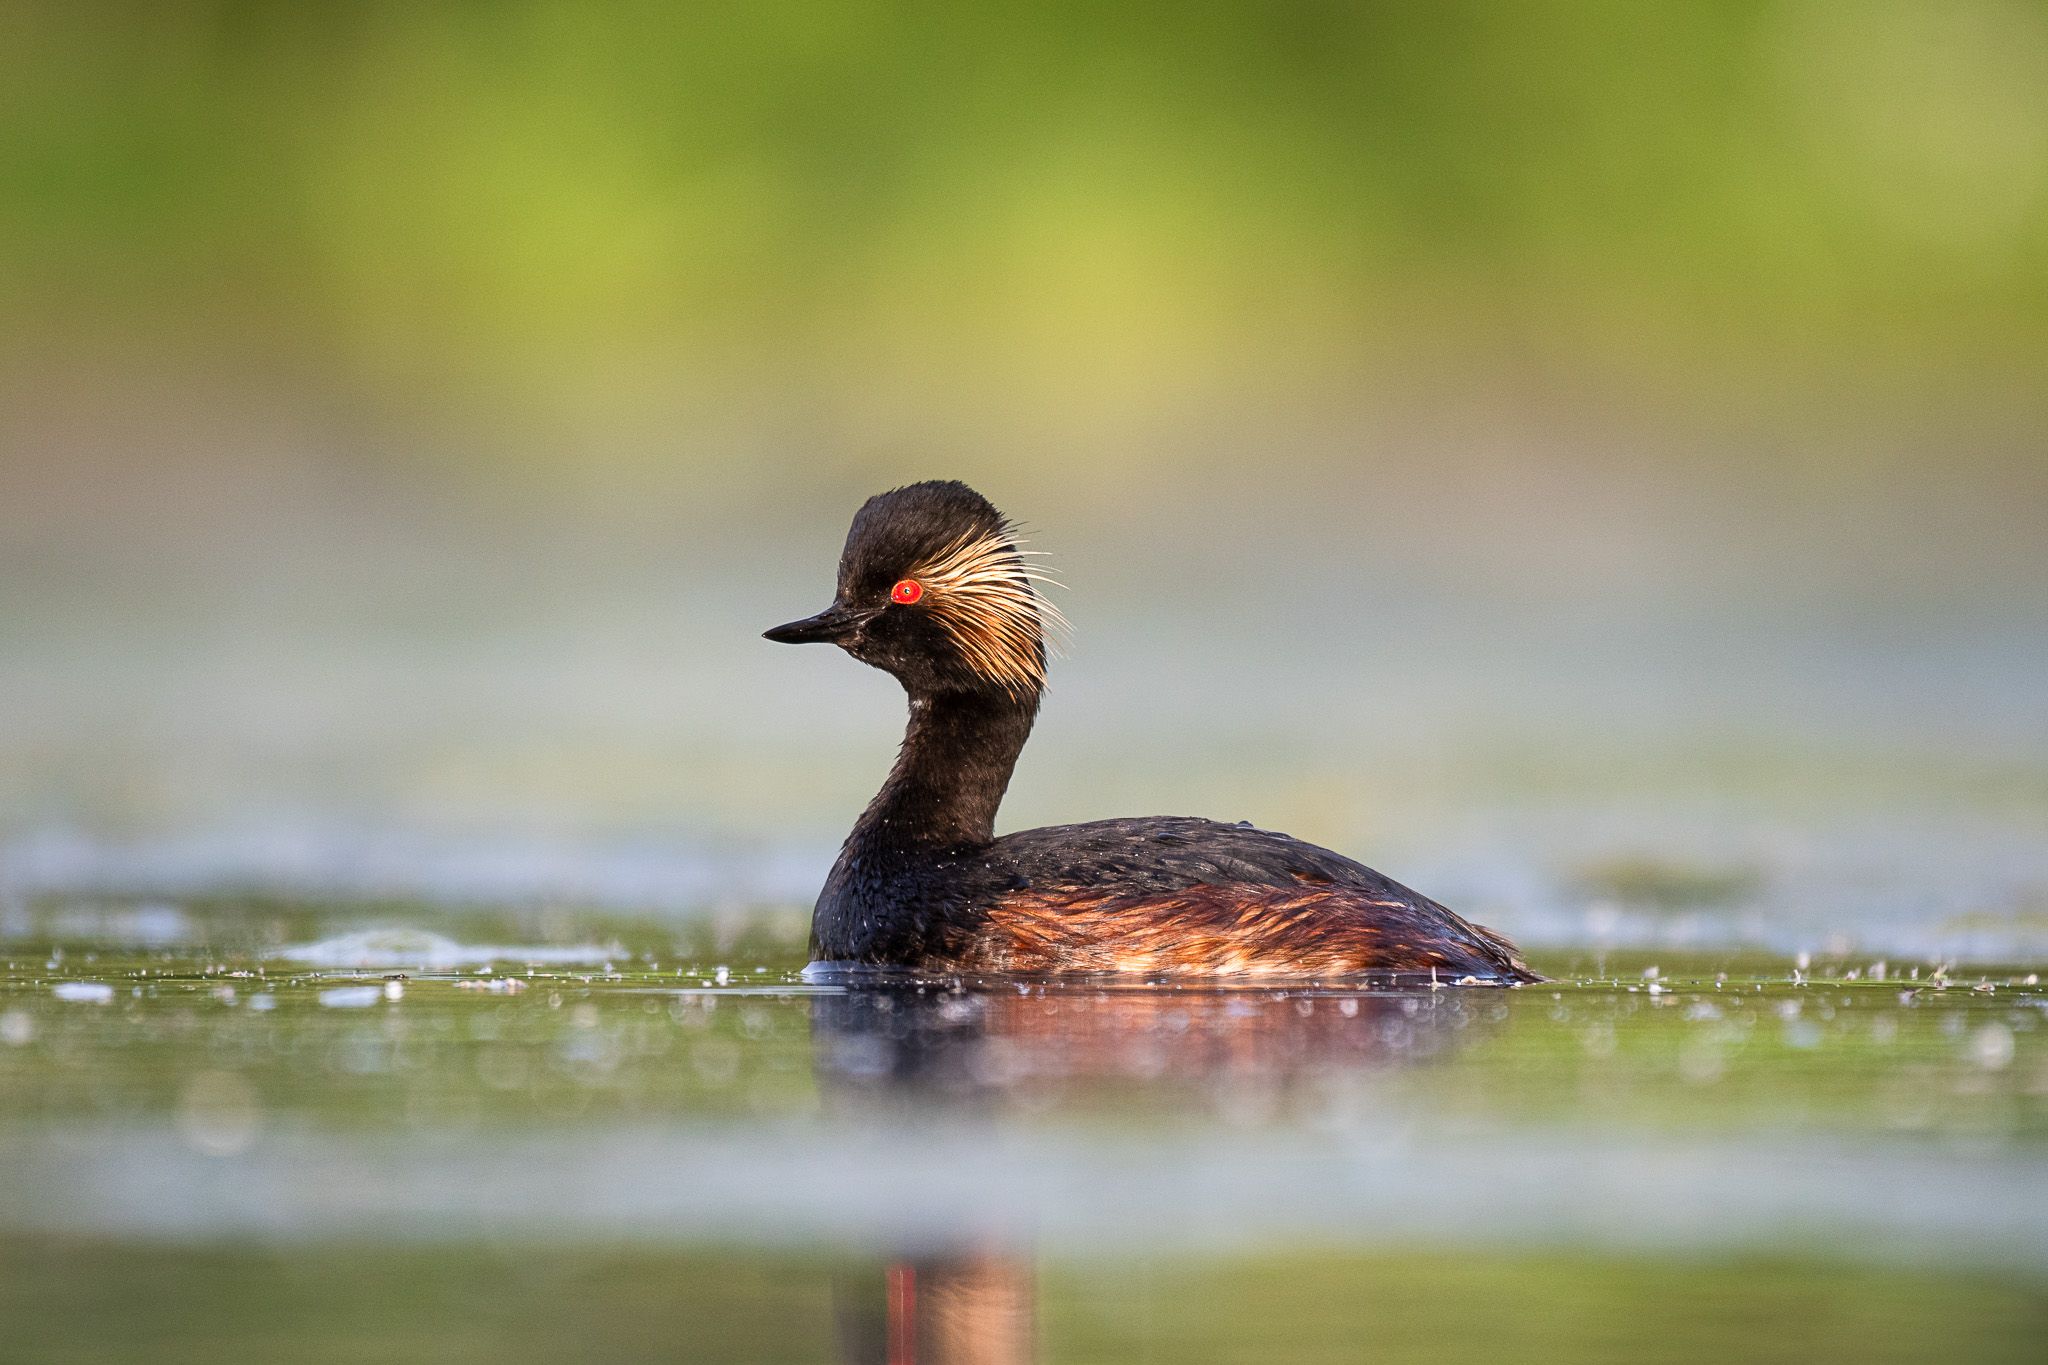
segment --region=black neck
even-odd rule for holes
[[[1031,730],[1039,701],[1035,694],[1020,699],[1001,691],[951,692],[911,696],[909,722],[899,756],[887,780],[857,822],[848,846],[948,846],[987,843],[993,839],[994,819],[1021,750]]]

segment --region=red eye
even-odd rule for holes
[[[924,590],[921,584],[915,580],[908,579],[897,582],[890,593],[891,600],[900,604],[913,604],[919,601],[923,595]]]

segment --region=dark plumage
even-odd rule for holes
[[[1037,711],[1044,675],[1044,624],[1056,616],[1031,588],[1033,577],[1009,523],[981,496],[958,482],[925,482],[876,496],[857,513],[839,565],[838,593],[827,611],[765,633],[781,643],[829,642],[899,678],[909,695],[910,720],[898,762],[846,841],[814,909],[811,951],[820,961],[950,972],[1117,972],[1316,977],[1416,973],[1444,982],[1515,983],[1536,980],[1506,940],[1349,858],[1272,831],[1187,817],[1134,818],[1041,828],[994,838],[993,819]]]

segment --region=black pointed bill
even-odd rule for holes
[[[813,616],[781,625],[764,632],[764,638],[774,642],[790,644],[817,643],[843,643],[862,622],[862,615],[835,605]]]

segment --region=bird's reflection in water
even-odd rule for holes
[[[1028,1253],[986,1251],[895,1259],[883,1265],[844,1270],[835,1278],[834,1299],[842,1358],[851,1365],[1012,1365],[1037,1358],[1034,1274]]]
[[[1326,1113],[1332,1096],[1369,1099],[1373,1076],[1441,1058],[1497,1029],[1508,1015],[1504,993],[1492,990],[1394,991],[1093,988],[1010,984],[971,990],[907,986],[855,988],[813,1000],[814,1067],[826,1106],[843,1113],[888,1109],[930,1118],[1002,1112],[1013,1107],[1037,1112],[1085,1097],[1090,1107],[1157,1100],[1239,1118],[1271,1116],[1294,1096]],[[845,1360],[881,1365],[1022,1362],[1037,1357],[1035,1278],[1028,1248],[989,1244],[986,1232],[934,1228],[918,1253],[845,1271],[834,1284],[838,1333]]]

